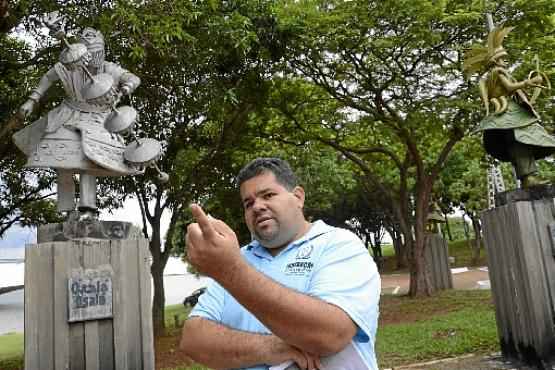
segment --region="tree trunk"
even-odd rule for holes
[[[467,224],[463,213],[462,220],[463,224],[463,228],[467,244],[470,250],[472,247],[470,240],[470,234],[468,224]]]
[[[426,224],[429,206],[429,202],[431,191],[431,178],[424,178],[420,180],[420,186],[417,187],[417,196],[415,204],[414,231],[414,239],[411,238],[411,248],[409,265],[410,275],[410,282],[409,295],[413,297],[430,296],[433,292],[425,257],[425,250],[427,242]]]
[[[453,241],[453,238],[450,227],[449,218],[448,219],[447,214],[444,214],[445,225],[445,229],[446,229],[449,241]]]
[[[153,300],[152,313],[154,336],[165,335],[165,292],[163,276],[164,268],[160,263],[153,262],[151,266],[151,273],[153,280],[154,291]]]
[[[426,262],[424,256],[425,240],[424,236],[416,239],[411,242],[412,246],[410,249],[410,257],[409,266],[410,278],[409,297],[415,297],[430,296],[432,292],[431,283]]]
[[[406,268],[408,266],[407,259],[407,255],[406,253],[407,249],[403,242],[402,235],[399,231],[392,227],[386,227],[387,232],[389,233],[391,237],[395,255],[396,263],[396,269],[399,270]]]
[[[472,223],[472,224],[475,236],[475,239],[473,247],[473,254],[471,264],[475,267],[478,263],[480,258],[481,240],[482,239],[481,234],[481,226],[479,218],[474,215],[471,217]]]
[[[374,242],[372,246],[372,251],[374,260],[377,266],[380,271],[383,269],[383,255],[382,251],[381,242],[380,240],[374,239]]]

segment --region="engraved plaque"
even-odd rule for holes
[[[112,278],[113,272],[109,265],[100,266],[96,269],[79,269],[71,271],[71,276],[68,280],[68,311],[69,315],[68,322],[74,322],[90,320],[94,320],[112,317]]]

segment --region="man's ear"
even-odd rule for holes
[[[299,204],[301,209],[304,207],[305,196],[305,192],[303,188],[300,186],[296,186],[293,190],[292,192],[295,197],[299,200]]]

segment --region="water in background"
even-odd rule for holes
[[[20,260],[24,259],[25,248],[21,247],[19,248],[0,248],[0,263],[1,263],[6,260]]]

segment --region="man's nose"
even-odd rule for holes
[[[258,212],[266,210],[267,207],[266,204],[263,199],[255,199],[255,200],[252,207],[255,212]]]

